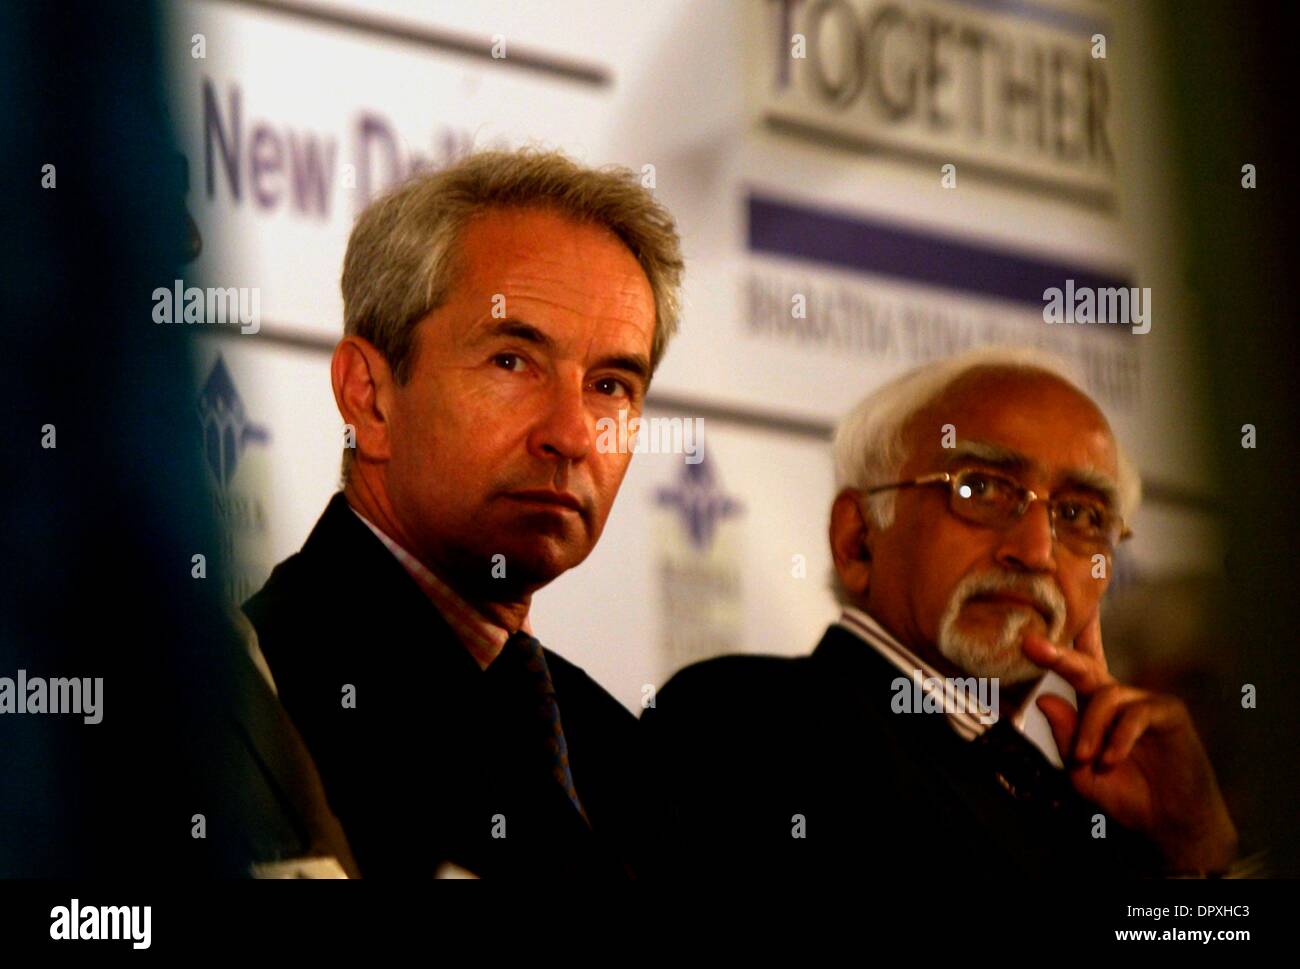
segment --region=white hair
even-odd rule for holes
[[[995,346],[980,348],[918,367],[880,386],[856,406],[840,423],[834,436],[833,449],[837,493],[847,488],[860,490],[870,486],[895,482],[909,456],[903,434],[910,419],[942,396],[958,380],[973,370],[990,369],[1045,373],[1057,377],[1087,396],[1081,387],[1082,381],[1075,366],[1057,355],[1029,347]],[[1118,512],[1127,522],[1141,501],[1141,481],[1136,469],[1116,440]],[[895,491],[890,490],[870,497],[866,506],[873,525],[884,530],[893,523]]]

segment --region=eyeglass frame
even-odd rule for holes
[[[949,493],[949,511],[961,520],[986,527],[1000,527],[987,523],[975,522],[958,514],[953,507],[956,480],[959,475],[970,473],[990,475],[1005,479],[1020,490],[1020,502],[1015,517],[1004,528],[1023,519],[1032,505],[1041,500],[1047,505],[1049,524],[1053,541],[1058,541],[1055,526],[1056,516],[1054,499],[1049,496],[1041,496],[1003,472],[971,468],[953,472],[944,471],[928,473],[913,479],[861,489],[862,493],[869,496],[886,490],[935,484],[945,484]],[[1114,515],[1120,526],[1120,532],[1114,543],[1108,546],[1107,551],[1112,554],[1122,542],[1132,537],[1133,533],[1126,525],[1122,516]]]

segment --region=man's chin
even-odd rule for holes
[[[1000,660],[996,660],[989,665],[990,671],[979,675],[997,678],[1001,686],[1010,687],[1035,680],[1042,676],[1045,671],[1022,657],[1007,657]]]
[[[1005,663],[991,662],[986,664],[972,663],[976,668],[965,670],[966,674],[997,681],[1004,689],[1035,680],[1043,675],[1044,670],[1031,664],[1014,661]]]
[[[1027,624],[1017,622],[1015,630],[1005,630],[1002,635],[985,635],[965,632],[959,628],[941,631],[938,647],[941,654],[966,674],[981,677],[996,678],[1002,686],[1012,686],[1038,678],[1045,672],[1026,658],[1021,649],[1022,636]]]
[[[531,593],[550,583],[585,559],[589,550],[575,549],[567,543],[552,542],[544,539],[524,547],[511,546],[502,548],[499,552],[484,554],[489,564],[488,571],[495,583],[500,582],[504,588],[514,593],[523,592]]]

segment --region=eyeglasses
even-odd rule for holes
[[[1086,555],[1100,553],[1111,554],[1118,543],[1131,537],[1132,533],[1102,499],[1087,494],[1073,493],[1052,498],[1043,498],[1013,479],[995,472],[971,469],[927,474],[911,480],[875,486],[864,489],[866,495],[897,488],[942,484],[950,491],[950,511],[960,519],[986,527],[1005,528],[1020,520],[1034,502],[1041,500],[1046,503],[1053,537],[1075,552]]]

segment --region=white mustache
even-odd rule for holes
[[[1010,592],[1030,598],[1048,619],[1048,638],[1055,640],[1065,622],[1066,606],[1063,594],[1054,582],[1042,576],[1027,577],[1013,573],[997,572],[985,572],[968,576],[960,582],[953,596],[963,606],[972,598],[982,595]]]

